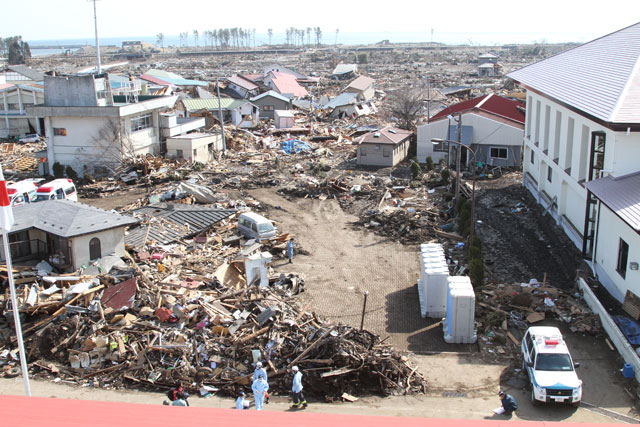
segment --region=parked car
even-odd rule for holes
[[[575,406],[579,406],[582,396],[582,382],[578,377],[575,370],[580,364],[573,362],[568,348],[559,329],[555,327],[530,327],[526,332],[521,345],[523,357],[523,369],[528,375],[531,385],[531,401],[534,405],[543,402],[569,403]]]
[[[24,136],[25,137],[19,139],[19,142],[24,143],[29,143],[36,142],[40,141],[40,135],[36,133],[34,134],[28,134]]]
[[[242,213],[238,218],[238,231],[247,238],[261,240],[265,240],[276,236],[277,230],[270,220],[258,214],[251,212]]]

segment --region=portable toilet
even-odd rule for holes
[[[474,343],[477,339],[477,334],[475,326],[475,293],[468,276],[451,276],[448,281],[448,286],[446,306],[446,316],[443,323],[444,340],[448,343]]]
[[[437,318],[441,318],[446,315],[447,288],[449,272],[446,262],[426,267],[425,271],[426,277],[426,282],[424,288],[424,296],[426,303],[426,317]]]

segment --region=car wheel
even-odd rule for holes
[[[536,399],[535,398],[535,392],[533,387],[532,385],[531,395],[530,399],[533,406],[537,406],[539,405],[539,401]]]

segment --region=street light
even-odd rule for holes
[[[436,138],[432,138],[431,143],[435,145],[440,144],[446,142],[446,143],[459,145],[458,149],[459,153],[463,147],[470,151],[473,157],[473,163],[472,186],[472,193],[471,200],[472,198],[471,211],[471,221],[469,235],[469,240],[470,244],[473,244],[474,231],[475,227],[475,191],[476,175],[475,171],[477,162],[475,152],[469,147],[465,145],[460,142],[446,139]]]

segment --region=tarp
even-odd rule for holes
[[[611,316],[615,322],[621,330],[631,345],[640,345],[640,325],[633,320],[627,317],[620,315]]]
[[[204,186],[187,182],[182,182],[173,189],[168,191],[161,200],[179,199],[185,197],[185,195],[193,195],[198,203],[209,204],[217,202],[219,197],[216,196],[216,192],[209,188]]]
[[[281,149],[288,154],[304,152],[305,151],[311,151],[311,148],[306,142],[298,140],[291,139],[280,143]]]

